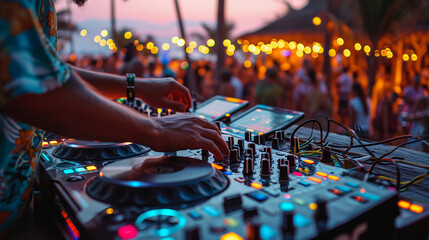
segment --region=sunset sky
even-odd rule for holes
[[[179,30],[177,22],[177,18],[174,6],[174,0],[126,0],[116,0],[116,5],[117,29],[119,30],[126,27],[132,30],[134,34],[144,37],[149,34],[153,35],[159,41],[165,41],[175,35],[179,35]],[[255,30],[261,27],[285,13],[287,8],[282,0],[226,0],[226,21],[235,23],[235,28],[232,33],[232,37],[236,37],[244,33]],[[80,29],[84,28],[88,30],[88,36],[84,39],[78,35],[75,39],[78,52],[86,52],[91,50],[84,43],[89,41],[103,29],[110,30],[110,0],[89,0],[86,5],[80,8],[73,4],[72,7],[72,15],[73,21],[77,24]],[[194,32],[203,32],[201,25],[202,22],[215,26],[217,14],[217,0],[179,0],[183,18],[185,22],[185,30],[188,36]],[[301,8],[307,4],[308,0],[286,0],[295,8]],[[66,0],[58,0],[56,4],[57,11],[66,8]]]

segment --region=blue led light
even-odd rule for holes
[[[76,168],[75,171],[78,172],[82,172],[86,171],[86,169],[82,167],[78,167],[80,168]]]
[[[280,209],[283,211],[290,211],[294,210],[294,206],[293,203],[288,202],[284,202],[280,204]]]
[[[42,153],[41,156],[46,162],[49,162],[50,161],[49,157],[47,157],[45,153]]]
[[[207,213],[208,214],[213,217],[216,217],[220,216],[221,212],[217,209],[211,206],[208,205],[203,207],[203,211]]]
[[[62,171],[64,172],[62,173],[66,174],[70,174],[76,172],[72,169],[66,169]]]
[[[137,228],[137,229],[141,230],[144,228],[143,223],[146,219],[151,218],[157,216],[170,216],[179,219],[178,223],[175,225],[168,227],[156,229],[152,229],[148,230],[152,235],[159,237],[165,237],[182,229],[186,224],[186,217],[180,213],[174,210],[170,209],[155,209],[146,212],[140,215],[136,220],[135,224]]]
[[[341,191],[346,193],[351,191],[351,188],[344,186],[340,185],[342,186],[337,186],[336,188]]]
[[[276,231],[270,227],[266,225],[262,225],[260,229],[260,236],[262,240],[268,240],[275,239],[276,235]]]
[[[293,219],[293,222],[296,227],[304,227],[311,223],[310,222],[305,216],[298,214],[296,214]]]
[[[231,171],[227,171],[223,173],[226,175],[232,175],[232,172]]]
[[[381,198],[379,196],[374,194],[368,193],[360,193],[359,195],[364,198],[365,198],[372,200],[377,201]]]

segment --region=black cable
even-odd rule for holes
[[[313,124],[316,123],[319,125],[320,133],[320,142],[322,150],[323,148],[323,132],[321,124],[317,119],[310,119],[303,122],[296,127],[292,133],[290,138],[290,142],[291,146],[293,146],[294,136],[295,134],[298,130],[300,128],[308,123],[314,122],[313,123]]]
[[[371,166],[368,170],[368,173],[371,173],[377,163],[378,163],[385,157],[389,155],[395,151],[399,148],[408,144],[410,144],[418,142],[423,140],[428,137],[423,138],[417,137],[415,138],[418,138],[414,141],[407,142],[400,144],[390,151],[386,153],[377,159]]]

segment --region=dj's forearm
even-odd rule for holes
[[[123,105],[114,102],[103,97],[93,90],[79,78],[77,74],[73,73],[71,79],[63,86],[50,91],[42,95],[30,94],[21,95],[13,99],[5,106],[0,109],[0,112],[19,121],[68,137],[80,139],[117,142],[130,141],[146,145],[150,145],[148,140],[157,138],[156,133],[157,126],[154,121]]]

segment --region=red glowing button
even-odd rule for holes
[[[415,204],[411,204],[410,208],[409,209],[414,212],[417,213],[421,213],[425,210],[424,209],[422,206]]]
[[[119,237],[122,239],[126,240],[127,239],[132,239],[137,237],[138,233],[136,229],[133,225],[127,225],[120,227],[117,232]]]
[[[256,182],[252,182],[251,185],[251,187],[258,189],[261,189],[263,187],[262,184]]]
[[[305,162],[303,163],[306,163],[310,165],[314,164],[314,161],[312,160],[307,159],[303,161]]]
[[[401,200],[399,201],[398,202],[398,206],[404,209],[409,209],[411,204],[410,203],[410,202],[402,200]]]
[[[315,177],[312,176],[307,179],[314,182],[321,184],[319,183],[322,183],[322,179]]]
[[[365,193],[367,191],[363,188],[361,188],[360,191],[361,193]]]
[[[339,179],[339,177],[333,175],[329,175],[328,178],[329,179],[334,181],[338,181]]]
[[[224,169],[223,168],[223,167],[217,164],[213,163],[212,164],[212,165],[215,169],[220,170]]]
[[[243,238],[237,234],[233,232],[229,232],[231,233],[227,233],[221,236],[220,240],[243,240]]]
[[[300,177],[302,176],[302,173],[298,172],[293,172],[293,175]]]
[[[284,198],[286,199],[290,199],[291,197],[291,195],[289,194],[284,194]]]
[[[315,174],[321,177],[326,177],[329,175],[326,173],[322,172],[318,172]]]

